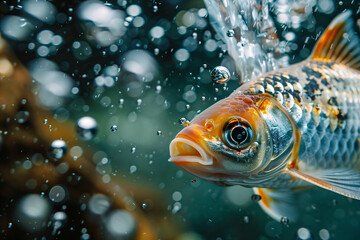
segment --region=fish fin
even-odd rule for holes
[[[271,217],[276,220],[280,222],[283,217],[287,217],[291,222],[295,222],[298,217],[298,211],[295,205],[294,199],[294,193],[293,189],[275,189],[257,188],[253,188],[254,193],[260,196],[259,204],[264,211]]]
[[[355,32],[353,28],[354,23],[352,17],[351,19],[352,12],[351,10],[347,10],[336,17],[330,24],[324,32],[318,41],[309,59],[323,61],[330,61],[343,64],[355,69],[360,70],[360,42],[359,38]]]
[[[348,197],[360,200],[360,171],[353,169],[342,168],[340,169],[329,169],[312,171],[306,172],[302,172],[295,169],[288,169],[289,174],[295,177],[303,180],[323,188],[337,193]]]

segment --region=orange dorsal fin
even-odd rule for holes
[[[330,24],[324,32],[316,44],[315,48],[310,56],[310,59],[315,60],[326,61],[330,61],[343,64],[347,66],[355,69],[360,70],[360,43],[359,38],[355,32],[353,28],[354,23],[352,17],[351,19],[352,12],[351,10],[347,10],[336,17]]]

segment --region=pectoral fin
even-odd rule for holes
[[[341,169],[332,169],[318,170],[310,172],[302,172],[295,169],[288,169],[289,174],[294,177],[299,178],[303,180],[323,188],[330,190],[348,197],[360,200],[360,173],[358,170],[343,168]]]
[[[294,204],[295,204],[294,199],[294,193],[292,189],[275,189],[257,188],[253,188],[255,194],[259,195],[261,198],[259,202],[260,205],[265,212],[275,220],[280,221],[284,217],[288,218],[291,222],[295,222],[298,217],[298,213],[297,209]]]

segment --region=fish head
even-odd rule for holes
[[[227,98],[216,103],[204,111],[192,120],[189,125],[179,132],[170,145],[170,153],[171,157],[169,160],[190,173],[202,179],[222,185],[231,185],[238,184],[246,186],[254,185],[251,179],[258,175],[262,175],[269,163],[274,160],[273,142],[271,138],[271,131],[269,131],[266,119],[266,115],[273,114],[269,109],[264,109],[264,105],[271,105],[271,102],[264,103],[264,97],[256,95],[233,94]],[[254,181],[260,181],[256,177]]]

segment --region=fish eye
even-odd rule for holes
[[[253,136],[253,131],[251,126],[245,119],[237,117],[233,117],[228,120],[224,126],[223,131],[223,139],[225,144],[229,147],[234,149],[238,149],[243,148],[247,146],[251,143]]]

